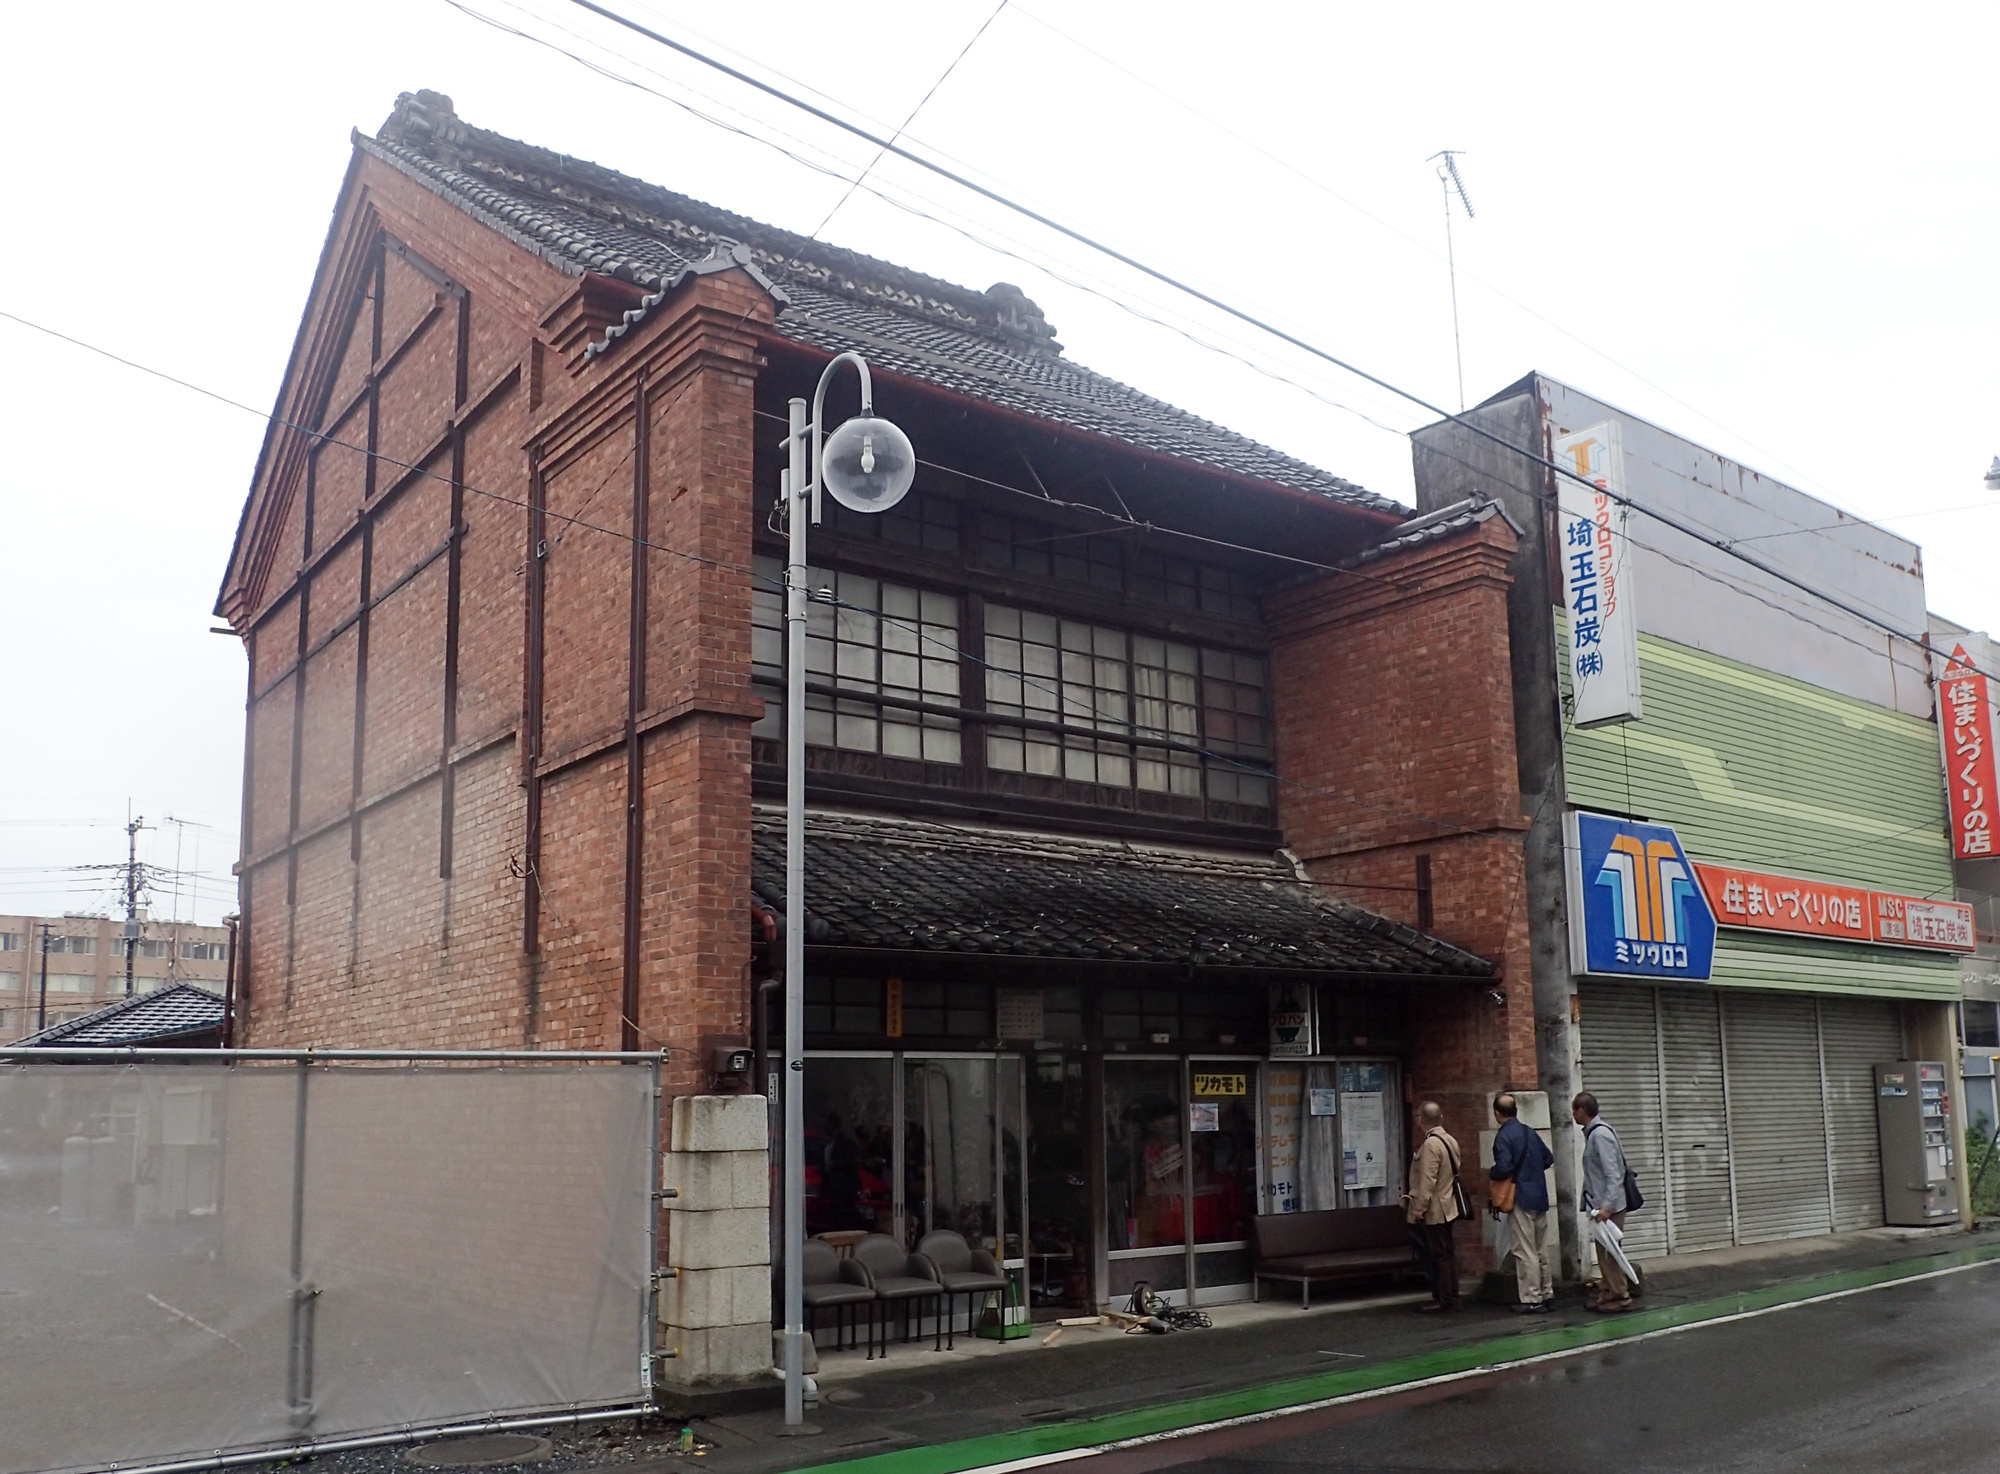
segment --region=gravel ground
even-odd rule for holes
[[[597,1424],[521,1431],[547,1439],[551,1447],[548,1455],[514,1464],[466,1466],[519,1470],[523,1474],[569,1474],[574,1471],[676,1457],[681,1425],[678,1420],[621,1418]],[[448,1445],[462,1440],[417,1441],[342,1451],[293,1460],[249,1466],[253,1470],[303,1471],[307,1474],[417,1474],[425,1467],[411,1460],[411,1454],[429,1447],[449,1457]],[[696,1462],[702,1457],[700,1450],[687,1461]]]

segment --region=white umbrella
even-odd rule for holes
[[[1622,1246],[1623,1235],[1617,1224],[1608,1218],[1599,1220],[1593,1217],[1591,1221],[1592,1234],[1599,1246],[1615,1260],[1629,1283],[1637,1283],[1639,1277]]]

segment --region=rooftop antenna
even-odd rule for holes
[[[1455,158],[1464,151],[1447,149],[1430,156],[1427,162],[1437,162],[1437,172],[1443,192],[1444,215],[1454,334],[1454,344],[1460,412],[1465,410],[1462,356],[1462,347],[1456,286],[1455,261],[1451,228],[1452,198],[1455,193],[1469,221],[1476,216]]]

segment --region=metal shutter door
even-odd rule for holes
[[[1879,1145],[1874,1092],[1873,1065],[1900,1059],[1904,1055],[1898,1006],[1881,1000],[1827,997],[1820,1000],[1827,1112],[1831,1132],[1834,1221],[1840,1231],[1878,1226],[1883,1222]]]
[[[1730,1246],[1734,1241],[1729,1169],[1729,1142],[1723,1084],[1723,1062],[1717,998],[1712,991],[1662,988],[1658,995],[1666,1083],[1665,1098],[1670,1183],[1666,1183],[1672,1227],[1672,1251],[1689,1252]],[[1652,1190],[1656,1184],[1642,1183],[1642,1190]]]
[[[1659,1067],[1653,987],[1634,984],[1582,984],[1582,1086],[1597,1097],[1602,1117],[1618,1133],[1630,1165],[1639,1175],[1649,1205],[1627,1221],[1627,1248],[1634,1257],[1655,1257],[1668,1251],[1665,1216],[1655,1199],[1660,1191],[1662,1138]]]
[[[1818,1028],[1813,997],[1793,993],[1722,993],[1721,998],[1728,1071],[1731,1141],[1735,1172],[1738,1242],[1745,1244],[1831,1232],[1826,1132],[1820,1084]]]

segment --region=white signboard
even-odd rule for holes
[[[1305,1071],[1301,1068],[1267,1068],[1263,1072],[1265,1097],[1266,1201],[1264,1212],[1286,1213],[1299,1211],[1299,1167],[1301,1140],[1301,1106]]]
[[[1271,986],[1269,1001],[1269,1057],[1274,1059],[1307,1058],[1316,1054],[1314,1007],[1314,988],[1309,984],[1280,984]]]
[[[1044,994],[1039,990],[1020,990],[1000,989],[997,998],[997,1030],[999,1039],[1028,1041],[1042,1039],[1044,1030]]]
[[[1386,1186],[1386,1136],[1383,1097],[1380,1093],[1343,1093],[1340,1098],[1339,1113],[1343,1120],[1342,1187],[1348,1189],[1380,1188]]]
[[[1568,614],[1574,726],[1585,728],[1640,719],[1642,711],[1626,507],[1623,452],[1616,422],[1606,422],[1582,431],[1554,436],[1553,459],[1587,480],[1587,485],[1566,476],[1558,477],[1558,559]]]

